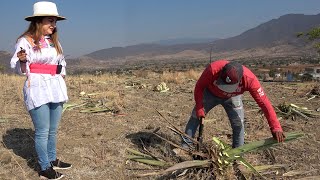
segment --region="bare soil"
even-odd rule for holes
[[[180,74],[172,74],[171,80],[160,74],[149,72],[132,73],[132,75],[114,75],[106,74],[99,76],[86,75],[76,76],[70,76],[66,78],[70,103],[78,103],[89,102],[93,104],[103,104],[113,111],[97,113],[80,113],[85,106],[67,110],[63,114],[58,134],[58,158],[62,160],[73,164],[73,169],[60,171],[67,176],[63,179],[93,179],[97,180],[112,179],[135,179],[134,174],[151,172],[155,168],[126,160],[126,148],[138,149],[142,147],[142,142],[147,148],[165,144],[150,133],[160,126],[160,132],[179,143],[179,137],[167,128],[168,124],[164,122],[156,111],[160,112],[169,120],[183,131],[194,105],[193,91],[196,80],[188,77],[180,78]],[[22,92],[24,77],[1,75],[0,104],[1,108],[0,119],[0,178],[5,180],[22,179],[38,179],[37,170],[39,169],[37,162],[33,139],[34,129],[30,118],[24,106]],[[320,123],[319,118],[311,118],[307,120],[297,115],[297,118],[279,119],[285,132],[302,132],[306,134],[303,139],[281,144],[267,151],[260,151],[252,153],[246,155],[246,159],[254,165],[273,164],[282,164],[286,166],[284,172],[297,170],[302,172],[294,176],[285,177],[270,171],[272,179],[297,179],[311,176],[315,179],[320,178],[320,155],[319,151],[320,145]],[[313,110],[320,108],[319,97],[307,101],[306,94],[315,86],[316,82],[300,83],[263,82],[262,85],[274,106],[284,102],[291,103]],[[272,137],[266,119],[259,112],[249,93],[245,93],[244,97],[245,107],[246,142]],[[212,143],[212,137],[216,136],[231,144],[231,130],[227,116],[222,107],[215,107],[206,117],[204,133],[204,143]],[[166,81],[169,91],[161,92],[154,91],[154,87],[162,82]],[[86,96],[90,93],[101,93],[97,95]],[[153,179],[162,177],[150,177],[145,179]],[[83,91],[86,95],[79,95]]]

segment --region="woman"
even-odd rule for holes
[[[62,48],[58,40],[58,35],[56,25],[57,21],[66,19],[65,17],[59,16],[56,5],[51,2],[36,2],[33,7],[34,12],[33,16],[26,17],[25,20],[30,21],[29,27],[17,40],[15,52],[11,60],[11,67],[15,69],[18,74],[22,74],[27,76],[23,89],[25,105],[32,119],[35,130],[35,146],[41,171],[39,172],[39,176],[49,179],[60,179],[64,176],[60,173],[55,171],[55,169],[67,169],[71,167],[71,164],[62,162],[56,158],[56,136],[59,122],[61,118],[63,105],[68,99],[66,85],[64,80],[66,63],[63,54]]]

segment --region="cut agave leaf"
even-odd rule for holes
[[[150,165],[163,167],[164,166],[169,165],[166,162],[153,159],[145,157],[132,155],[128,155],[127,158],[131,160],[146,164]]]
[[[257,150],[268,148],[276,144],[280,144],[273,138],[268,138],[266,139],[249,143],[242,146],[225,151],[230,157],[226,159],[229,161],[236,159],[235,155],[236,156],[240,156],[244,154],[245,153]],[[287,133],[286,135],[285,142],[291,141],[301,137],[305,134],[302,133]]]

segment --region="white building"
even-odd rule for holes
[[[320,80],[320,66],[316,66],[314,67],[309,67],[305,68],[305,74],[310,74],[313,78],[314,79]]]

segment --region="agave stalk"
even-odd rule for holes
[[[148,158],[153,158],[151,156],[140,152],[133,149],[127,148],[127,150],[128,152],[138,156],[140,156]]]
[[[231,156],[226,152],[233,149],[232,148],[232,147],[227,144],[219,139],[215,137],[213,137],[213,141],[219,145],[221,150],[219,153],[220,158],[217,159],[218,163],[219,169],[221,172],[224,171],[224,170],[227,166],[232,164],[232,160],[226,160]],[[252,165],[248,162],[242,157],[238,155],[235,155],[236,160],[237,160],[242,164],[253,172],[260,176],[263,180],[264,179],[262,175],[255,169],[253,165]]]
[[[104,112],[108,112],[113,111],[109,108],[105,108],[93,107],[94,108],[89,108],[79,111],[82,113],[93,113]]]
[[[153,158],[146,157],[133,155],[127,155],[127,158],[131,160],[146,164],[155,166],[159,166],[162,167],[168,165],[166,162],[153,159]]]
[[[178,170],[192,168],[199,167],[206,168],[204,167],[209,167],[212,162],[209,160],[194,160],[190,161],[186,161],[179,163],[176,164],[168,168],[164,171],[163,172],[163,173],[167,173],[172,172]]]
[[[86,103],[81,103],[83,104],[79,103],[80,104],[74,103],[66,103],[63,105],[63,109],[62,112],[64,112],[64,111],[73,109],[79,107],[86,105],[88,103],[84,102]]]
[[[263,172],[268,170],[272,170],[284,168],[287,166],[283,164],[275,164],[273,165],[264,165],[254,166],[255,169],[259,172]]]
[[[142,163],[150,165],[164,167],[162,166],[167,166],[170,164],[168,163],[167,162],[158,160],[149,155],[145,154],[135,150],[129,148],[126,150],[130,153],[134,155],[127,155],[127,158],[130,160],[136,161]]]
[[[280,144],[273,138],[268,138],[263,140],[252,142],[236,148],[232,148],[228,145],[222,141],[215,137],[214,136],[213,141],[220,147],[221,151],[219,154],[220,158],[218,158],[219,165],[219,169],[222,170],[227,166],[231,164],[234,160],[238,160],[239,161],[249,169],[261,177],[263,176],[249,163],[241,156],[244,154],[253,151],[265,149],[277,144]],[[285,142],[291,141],[301,137],[305,134],[301,133],[289,133],[287,134],[286,135]]]
[[[268,148],[279,143],[273,138],[268,138],[266,139],[249,143],[242,146],[225,151],[224,152],[224,153],[229,155],[230,156],[226,158],[227,161],[231,161],[237,159],[238,156],[242,156],[245,153],[249,152],[263,149]],[[287,134],[286,135],[285,142],[291,141],[303,136],[305,134],[301,133],[289,133]]]
[[[315,169],[313,170],[308,171],[302,170],[295,170],[287,172],[283,174],[283,177],[291,177],[295,176],[302,175],[310,173],[311,173],[319,170]],[[314,179],[318,179],[319,177],[318,178],[314,178]]]

